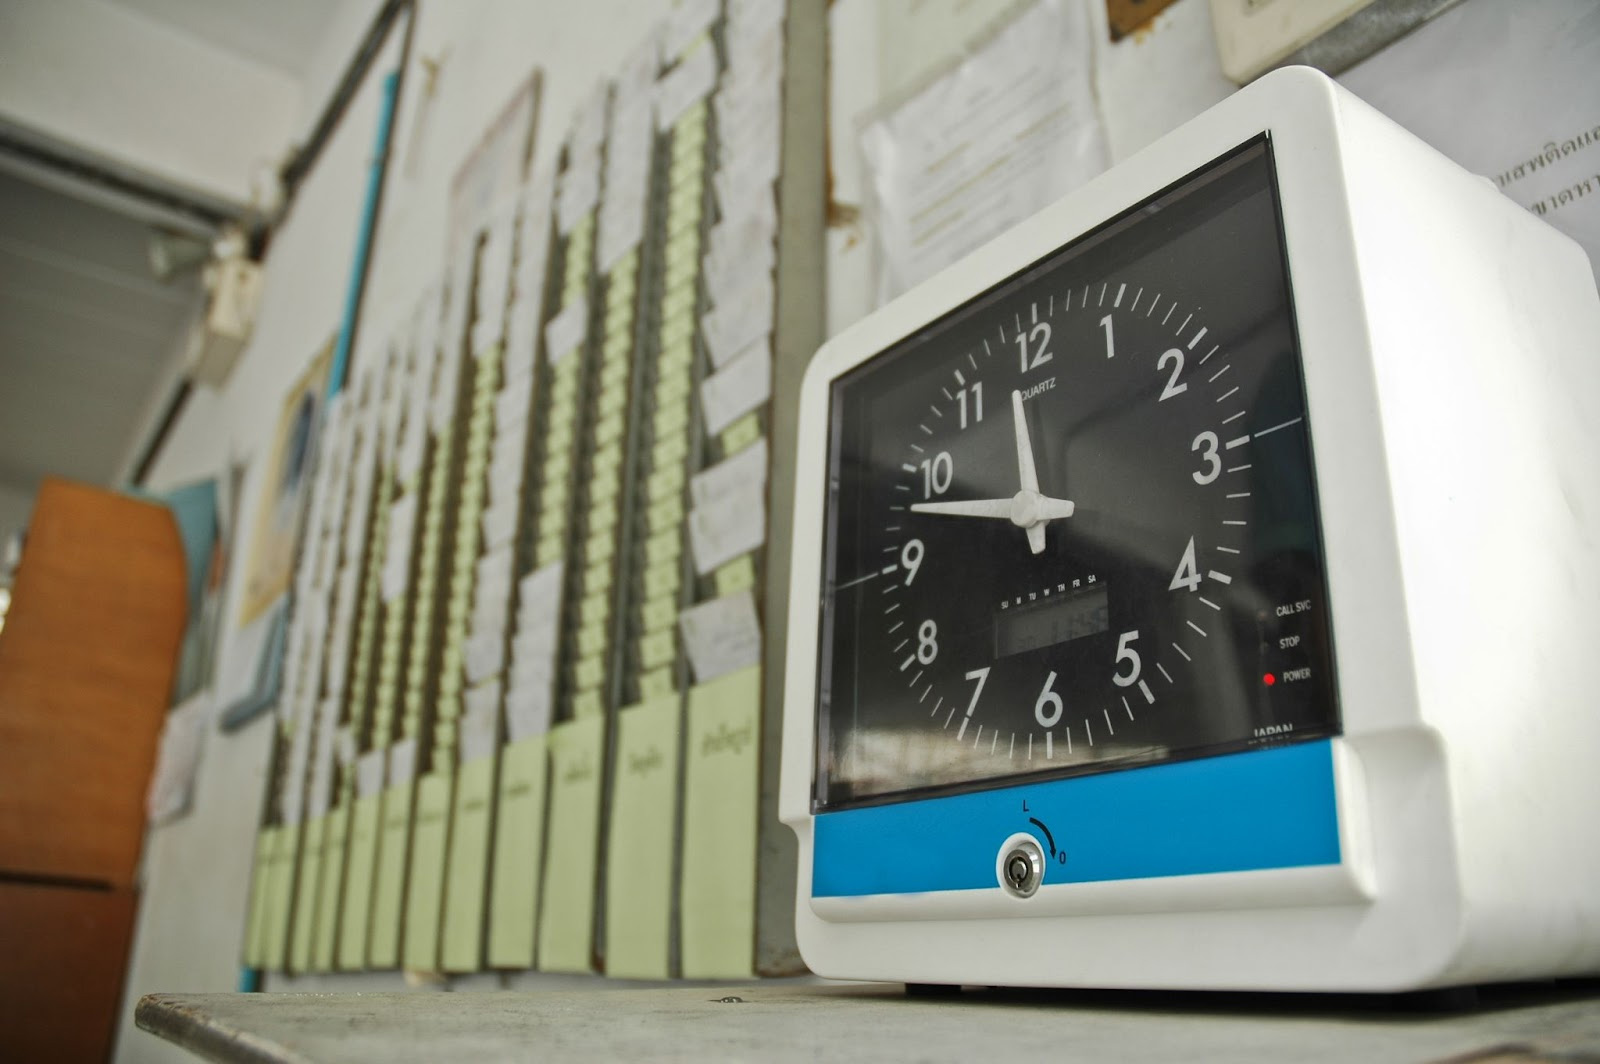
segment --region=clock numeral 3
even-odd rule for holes
[[[1215,481],[1221,470],[1221,462],[1219,456],[1219,440],[1216,434],[1208,430],[1197,435],[1191,445],[1191,451],[1199,452],[1207,468],[1191,474],[1196,484],[1207,485]]]

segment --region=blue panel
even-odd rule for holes
[[[998,847],[1014,832],[1031,832],[1047,855],[1044,883],[1086,882],[1337,864],[1340,860],[1331,742],[1323,741],[932,799],[821,814],[814,818],[813,897],[849,896],[995,888]]]

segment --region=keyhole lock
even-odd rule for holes
[[[1030,839],[1011,840],[1000,862],[1001,884],[1009,893],[1020,898],[1030,897],[1036,892],[1042,881],[1044,866],[1043,854],[1038,845]]]

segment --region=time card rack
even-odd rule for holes
[[[773,0],[681,3],[573,116],[553,171],[528,177],[511,200],[486,211],[411,319],[363,341],[357,385],[329,405],[297,573],[273,772],[258,849],[244,960],[273,971],[544,969],[649,978],[782,974],[799,968],[792,926],[793,843],[775,816],[787,566],[795,385],[822,335],[822,14]]]

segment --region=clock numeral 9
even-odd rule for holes
[[[911,539],[903,547],[900,554],[900,562],[906,573],[904,581],[905,586],[911,585],[922,563],[924,555],[924,545],[920,539]]]
[[[1196,484],[1207,485],[1215,481],[1221,470],[1221,463],[1218,452],[1219,440],[1216,433],[1205,431],[1196,436],[1191,445],[1191,451],[1199,452],[1207,468],[1191,474]]]
[[[922,622],[918,630],[918,645],[916,653],[917,660],[924,665],[929,665],[934,662],[938,654],[937,633],[936,623],[930,618]]]
[[[948,452],[939,452],[932,461],[925,459],[919,464],[924,476],[924,499],[930,498],[935,494],[944,494],[950,486],[953,478],[953,461]]]
[[[1058,675],[1052,670],[1048,675],[1035,706],[1035,717],[1040,726],[1047,729],[1053,727],[1060,721],[1064,711],[1064,704],[1061,696],[1051,689]]]
[[[1051,334],[1051,328],[1048,322],[1037,322],[1026,334],[1019,331],[1015,338],[1019,351],[1022,373],[1037,368],[1052,359],[1052,353],[1047,349]],[[1029,346],[1036,341],[1030,362]]]

